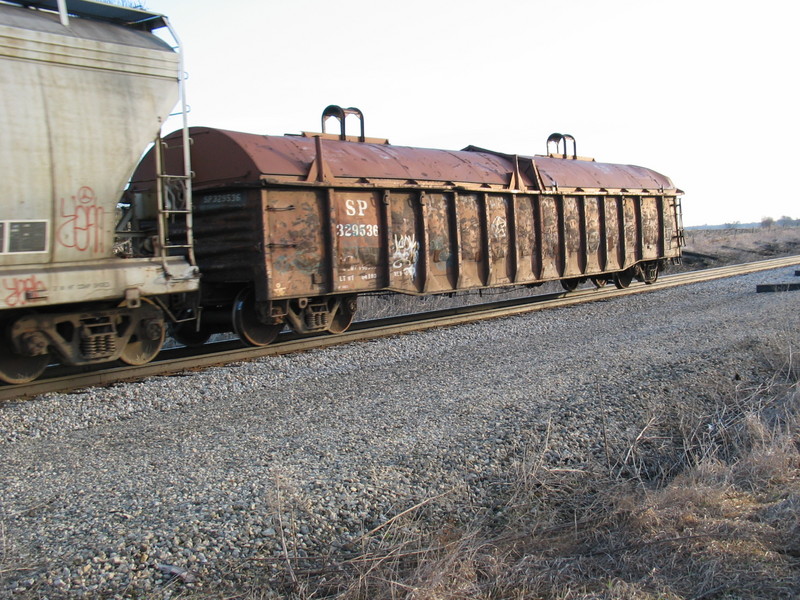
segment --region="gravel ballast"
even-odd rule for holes
[[[282,555],[287,547],[300,556],[341,546],[421,501],[443,493],[442,500],[430,506],[432,522],[454,518],[464,500],[479,506],[508,473],[509,465],[528,445],[542,448],[549,465],[578,465],[604,452],[604,437],[632,440],[653,413],[665,414],[688,399],[700,406],[738,385],[753,384],[770,375],[766,360],[800,332],[800,292],[756,294],[756,284],[793,280],[794,267],[527,315],[284,356],[66,394],[52,394],[0,407],[0,597],[130,597],[226,583],[246,585],[264,575],[264,558]]]

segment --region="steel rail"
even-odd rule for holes
[[[22,398],[52,392],[63,392],[79,388],[108,385],[119,381],[132,380],[254,359],[271,355],[285,354],[418,331],[522,314],[535,311],[567,306],[659,290],[800,264],[800,255],[749,263],[681,273],[662,277],[653,284],[636,284],[622,290],[612,287],[532,296],[367,321],[357,322],[346,332],[335,336],[326,334],[301,337],[291,334],[282,335],[276,343],[261,347],[240,347],[236,341],[205,345],[203,349],[211,352],[193,356],[191,349],[183,348],[165,350],[152,362],[139,366],[112,366],[76,374],[56,375],[27,384],[12,386],[0,386],[0,401]]]

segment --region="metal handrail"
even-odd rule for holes
[[[571,141],[572,143],[573,150],[571,158],[576,161],[577,157],[577,152],[575,138],[569,134],[551,133],[547,140],[547,151],[548,155],[556,154],[560,154],[567,158],[569,157],[567,150],[567,141]],[[550,151],[551,142],[555,144],[556,153]],[[559,153],[559,147],[563,142],[563,152]]]
[[[176,44],[174,48],[179,58],[179,91],[180,113],[182,120],[181,132],[183,159],[183,175],[173,175],[165,173],[163,142],[159,133],[155,143],[157,177],[159,181],[157,191],[159,251],[165,272],[169,275],[167,261],[170,248],[180,247],[186,249],[188,262],[192,266],[196,266],[193,229],[192,199],[191,141],[189,133],[185,82],[186,78],[183,48],[179,37],[168,19],[164,16],[164,23]],[[165,220],[172,214],[184,215],[186,244],[170,245],[168,241],[169,228]],[[172,180],[180,180],[183,187],[183,205],[180,209],[165,206],[168,186]]]
[[[364,117],[362,111],[356,107],[343,108],[337,105],[330,105],[323,110],[321,119],[322,133],[326,134],[326,123],[327,119],[332,117],[338,119],[340,123],[340,140],[347,141],[345,120],[347,116],[352,115],[356,116],[360,121],[360,131],[359,142],[365,142],[365,132]]]

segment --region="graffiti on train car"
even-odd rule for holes
[[[412,233],[411,235],[395,235],[393,241],[391,258],[393,270],[401,272],[404,276],[414,277],[416,273],[416,269],[419,249],[419,245],[415,237]]]
[[[4,292],[8,292],[3,300],[8,307],[15,307],[24,306],[32,302],[45,299],[47,290],[45,284],[35,275],[27,275],[29,276],[4,278],[2,283]]]
[[[99,202],[93,189],[87,186],[82,186],[75,195],[71,196],[69,200],[61,197],[60,206],[60,215],[63,220],[57,231],[57,238],[59,243],[66,248],[73,248],[81,252],[100,253],[104,251],[105,246],[103,234],[104,232],[105,212],[103,207]]]

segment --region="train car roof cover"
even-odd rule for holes
[[[94,20],[104,21],[148,31],[166,26],[164,15],[143,10],[87,0],[67,0],[67,10],[68,14]],[[58,0],[2,0],[4,2],[32,8],[37,8],[52,11],[58,13]]]
[[[514,178],[528,189],[551,191],[568,189],[593,190],[663,191],[676,189],[668,177],[643,167],[539,156],[531,157],[509,155],[471,147],[467,150],[453,151],[320,139],[326,169],[332,177],[399,180],[432,181],[445,183],[511,187]],[[269,177],[290,177],[308,181],[312,180],[317,159],[317,139],[293,135],[273,136],[235,132],[210,128],[196,127],[191,129],[193,170],[197,173],[196,185],[256,184]],[[148,178],[144,171],[137,175],[142,181]]]
[[[507,185],[512,165],[501,156],[469,152],[413,148],[383,144],[344,142],[334,140],[321,140],[325,163],[334,177],[344,177],[499,184]],[[315,138],[296,136],[270,136],[204,128],[191,128],[190,133],[193,139],[192,149],[194,169],[197,173],[209,173],[209,179],[220,180],[230,179],[258,181],[261,177],[269,175],[307,177],[317,157]]]
[[[631,165],[625,165],[546,157],[533,157],[532,159],[540,175],[544,188],[619,189],[637,190],[641,189],[654,190],[674,190],[675,186],[669,178],[650,169]]]

